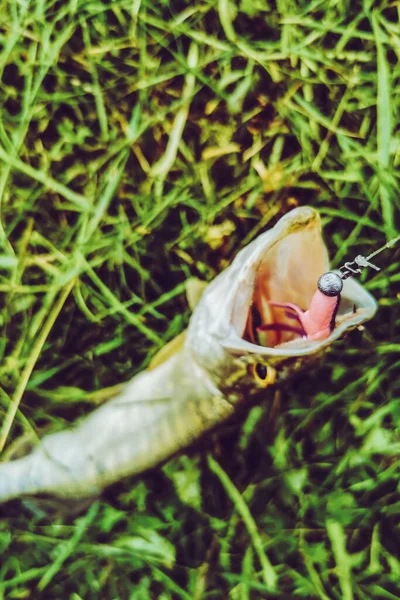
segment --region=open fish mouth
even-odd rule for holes
[[[310,207],[301,207],[289,213],[279,221],[275,227],[255,240],[253,256],[249,256],[249,265],[246,271],[245,281],[237,288],[237,297],[233,304],[232,323],[237,335],[241,337],[241,349],[262,354],[292,354],[299,355],[317,351],[321,347],[330,344],[347,330],[356,327],[373,316],[377,307],[375,300],[358,282],[351,278],[343,282],[343,288],[337,308],[332,318],[330,334],[319,340],[310,339],[307,335],[299,315],[308,310],[317,288],[317,283],[320,276],[329,271],[328,253],[322,237],[320,217],[316,211]]]

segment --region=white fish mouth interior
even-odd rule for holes
[[[265,251],[256,269],[252,299],[249,307],[246,325],[242,338],[252,344],[272,348],[290,343],[291,347],[299,339],[304,345],[305,333],[295,311],[289,307],[275,306],[274,303],[295,305],[303,311],[308,310],[312,298],[317,289],[318,277],[329,270],[329,263],[327,251],[318,228],[314,227],[294,233],[290,233]],[[353,299],[348,300],[343,292],[337,315],[337,324],[350,316],[354,317],[359,306]]]

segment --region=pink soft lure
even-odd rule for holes
[[[340,301],[340,293],[343,287],[343,282],[341,277],[337,273],[329,272],[324,274],[319,278],[316,291],[310,303],[310,308],[306,311],[302,311],[297,305],[290,303],[280,303],[270,302],[270,305],[281,307],[294,312],[301,328],[278,324],[261,326],[259,330],[275,329],[285,327],[285,331],[290,331],[308,339],[312,341],[326,339],[334,329],[335,325],[335,319]]]

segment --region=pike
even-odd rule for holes
[[[239,252],[231,265],[207,286],[194,310],[187,331],[166,346],[152,362],[150,368],[136,375],[115,398],[98,408],[71,429],[47,435],[26,456],[0,464],[0,503],[20,496],[43,494],[73,500],[96,497],[109,485],[127,476],[138,474],[162,462],[191,444],[194,440],[231,416],[238,405],[258,398],[267,388],[316,361],[333,342],[374,315],[377,306],[373,297],[352,277],[342,281],[336,273],[330,273],[327,250],[322,238],[320,217],[315,209],[306,206],[297,208],[283,216],[273,228],[262,234]]]

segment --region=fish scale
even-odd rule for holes
[[[160,368],[142,375],[137,391],[132,383],[123,396],[116,398],[96,411],[73,430],[49,435],[27,457],[0,465],[0,500],[5,501],[18,495],[44,493],[64,497],[95,496],[105,487],[127,475],[138,473],[155,465],[189,444],[202,433],[232,414],[233,408],[222,395],[217,396],[207,389],[203,380],[190,378],[190,387],[182,384],[182,378],[175,375],[183,361],[187,363],[188,357],[185,349],[164,363]],[[152,382],[152,387],[157,389],[159,397],[144,403],[140,395],[144,382],[143,375]],[[167,378],[176,381],[175,389],[170,392],[174,399],[162,397],[163,385],[154,383],[159,378],[163,381]]]

